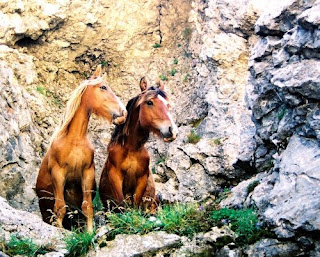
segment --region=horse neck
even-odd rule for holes
[[[133,115],[130,121],[128,134],[126,137],[125,142],[125,146],[130,149],[135,150],[142,148],[149,138],[150,130],[149,130],[145,128],[141,127],[139,120],[139,111],[138,109],[131,115]]]
[[[68,127],[67,137],[78,138],[82,138],[86,137],[88,125],[91,113],[90,109],[82,103],[81,103],[73,118],[70,123]]]

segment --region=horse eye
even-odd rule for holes
[[[153,103],[154,102],[150,101],[145,102],[148,104],[146,105],[153,105]]]
[[[107,87],[103,85],[103,86],[100,87],[100,89],[105,90],[107,90]]]

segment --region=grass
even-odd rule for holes
[[[52,97],[53,99],[53,103],[59,107],[62,107],[62,102],[59,96],[55,93],[41,86],[37,86],[36,88],[37,92],[38,92],[43,95],[47,97]]]
[[[93,206],[94,212],[97,212],[103,210],[103,205],[101,201],[99,192],[99,188],[96,189],[96,194],[94,198],[92,204],[93,202]]]
[[[41,94],[46,95],[46,91],[44,87],[40,86],[37,86],[36,90]]]
[[[78,257],[85,256],[89,250],[89,249],[94,248],[95,244],[94,237],[95,237],[95,233],[82,232],[78,232],[74,231],[73,233],[65,237],[66,247],[68,254],[67,256],[74,257]]]
[[[197,134],[194,130],[191,130],[190,134],[187,136],[188,142],[189,143],[195,144],[199,142],[201,138],[201,136]]]
[[[108,215],[111,229],[107,238],[112,239],[118,234],[144,234],[153,231],[159,231],[159,230],[184,236],[191,236],[197,233],[205,230],[207,231],[210,227],[210,222],[208,222],[209,214],[202,210],[195,204],[187,204],[185,205],[179,204],[167,205],[159,208],[157,213],[152,216],[141,211],[142,210],[135,209],[122,213],[112,213]]]
[[[196,120],[195,120],[191,123],[193,128],[195,128],[199,127],[201,123],[203,120],[203,118],[201,118]]]
[[[176,66],[178,63],[178,59],[176,58],[175,57],[173,62]]]
[[[247,209],[241,209],[237,210],[233,209],[223,208],[212,213],[212,218],[214,225],[220,226],[224,225],[228,225],[235,233],[237,237],[235,241],[238,245],[243,245],[252,243],[258,240],[261,236],[266,234],[266,231],[261,229],[262,224],[258,221],[258,217],[256,213],[253,208]]]
[[[161,74],[160,76],[159,74],[159,78],[163,81],[167,81],[168,79],[169,78],[165,75]]]
[[[153,48],[156,48],[154,49],[162,47],[161,44],[157,43],[156,42],[153,46]]]
[[[182,46],[181,43],[178,43],[177,46],[179,48]]]
[[[39,246],[32,241],[33,240],[29,238],[27,239],[19,238],[17,234],[12,234],[11,237],[10,241],[5,245],[5,253],[11,255],[16,256],[14,255],[32,256],[36,256],[40,254],[45,254],[50,251],[48,251],[49,246]]]

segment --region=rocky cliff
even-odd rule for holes
[[[318,236],[320,199],[319,180],[319,139],[320,135],[319,106],[320,93],[319,48],[320,2],[313,0],[294,0],[261,2],[252,0],[232,1],[223,0],[193,1],[184,0],[86,1],[81,0],[42,1],[1,1],[0,6],[0,80],[1,84],[0,137],[0,195],[8,200],[10,206],[39,214],[33,189],[41,160],[47,148],[50,137],[62,113],[70,92],[101,63],[106,73],[108,82],[124,103],[139,92],[138,81],[143,75],[154,81],[159,78],[165,81],[172,100],[171,110],[181,132],[175,142],[167,144],[153,137],[148,144],[152,159],[151,167],[156,179],[157,188],[166,202],[180,201],[184,202],[197,201],[213,198],[224,187],[233,187],[230,197],[222,202],[222,206],[242,207],[254,205],[278,238],[259,242],[244,251],[246,255],[256,256],[262,248],[268,256],[276,256],[272,249],[282,249],[277,256],[295,256],[299,254],[318,255],[320,247]],[[112,127],[100,120],[92,119],[89,130],[95,149],[95,161],[98,179],[107,154],[106,149]],[[221,250],[221,256],[231,256],[233,249]],[[236,250],[233,256],[241,256],[241,250]]]

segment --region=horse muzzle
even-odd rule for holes
[[[127,111],[125,110],[123,110],[121,114],[122,115],[118,115],[114,114],[112,118],[112,123],[116,125],[119,125],[125,122],[127,117]]]
[[[165,142],[171,142],[175,140],[178,134],[178,130],[176,126],[172,127],[170,126],[166,132],[164,133],[161,132],[161,133],[163,137]]]

